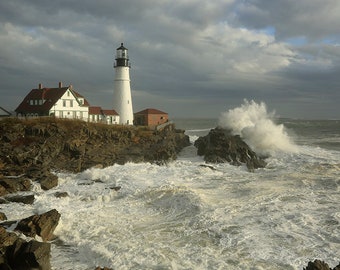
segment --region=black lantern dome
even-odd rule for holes
[[[128,50],[128,49],[123,46],[123,43],[121,43],[121,45],[116,51],[116,56],[115,60],[116,60],[114,67],[130,67],[129,63]]]

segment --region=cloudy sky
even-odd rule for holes
[[[269,111],[275,110],[278,116],[300,118],[340,118],[340,0],[334,0],[160,0],[31,0],[0,1],[0,106],[13,111],[28,92],[42,83],[46,87],[57,87],[59,80],[65,85],[72,84],[75,89],[87,98],[91,105],[112,109],[114,71],[112,66],[116,48],[123,42],[128,49],[132,67],[130,71],[133,105],[135,111],[152,107],[168,112],[171,117],[218,117],[220,113],[238,106],[246,99],[266,102]]]

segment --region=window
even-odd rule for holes
[[[73,100],[70,100],[70,107],[73,107]]]
[[[66,107],[66,100],[63,100],[63,107]]]
[[[68,90],[67,92],[67,96],[69,97],[70,96],[70,92]]]

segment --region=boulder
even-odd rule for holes
[[[48,190],[52,188],[57,186],[58,184],[58,177],[55,175],[50,173],[49,175],[44,178],[40,179],[39,181],[40,185],[43,190]]]
[[[16,240],[18,237],[15,233],[7,232],[5,227],[1,226],[0,227],[0,255],[3,254],[5,254],[7,247],[13,245],[13,244]]]
[[[58,185],[58,177],[50,172],[49,168],[45,166],[32,166],[27,170],[26,175],[33,181],[39,182],[42,189],[44,190],[48,190]]]
[[[309,261],[307,267],[305,268],[302,269],[304,270],[332,270],[329,266],[328,264],[323,261],[317,259],[313,261],[315,262]],[[333,268],[333,270],[340,270],[340,262],[339,265]]]
[[[34,237],[37,235],[39,236],[45,241],[51,240],[53,237],[53,233],[55,229],[58,224],[60,217],[60,215],[57,210],[54,209],[40,215],[34,215],[24,219],[20,221],[19,222],[15,229],[16,230],[21,232],[30,237]]]
[[[33,240],[27,242],[21,238],[17,238],[13,245],[9,247],[6,251],[6,255],[7,263],[12,269],[30,269],[51,270],[50,260],[51,243],[40,242]]]
[[[0,221],[4,221],[7,220],[7,216],[4,214],[6,213],[0,212]]]
[[[255,170],[253,169],[262,168],[266,166],[265,161],[261,158],[257,156],[255,152],[242,140],[240,136],[236,135],[232,135],[230,130],[228,130],[217,127],[217,128],[210,130],[209,134],[205,136],[199,138],[195,141],[194,145],[197,149],[197,154],[201,156],[203,155],[206,162],[213,163],[222,163],[227,162],[233,165],[238,165],[245,164],[250,172]]]
[[[0,196],[2,196],[6,194],[13,193],[19,191],[29,191],[31,187],[31,181],[27,177],[19,176],[18,177],[14,177],[8,178],[9,177],[4,177],[0,179]]]
[[[54,196],[58,198],[68,197],[69,196],[67,192],[56,192],[55,191]]]
[[[7,269],[11,270],[16,269],[36,269],[47,270],[51,269],[50,264],[50,256],[51,244],[49,243],[40,242],[33,240],[27,242],[19,237],[17,234],[11,232],[7,232],[4,227],[0,226],[0,269]]]
[[[6,196],[5,199],[9,202],[13,202],[27,204],[33,204],[35,198],[33,194],[29,194],[31,195],[18,195]]]
[[[306,270],[328,270],[332,269],[328,266],[328,264],[324,262],[319,260],[316,260],[313,262],[310,261],[307,266],[307,267],[303,269]]]

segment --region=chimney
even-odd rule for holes
[[[69,89],[73,90],[73,86],[71,85],[69,85]]]
[[[62,82],[59,82],[59,88],[62,88]]]
[[[38,87],[40,87],[37,89],[42,89],[42,83],[39,83]]]

